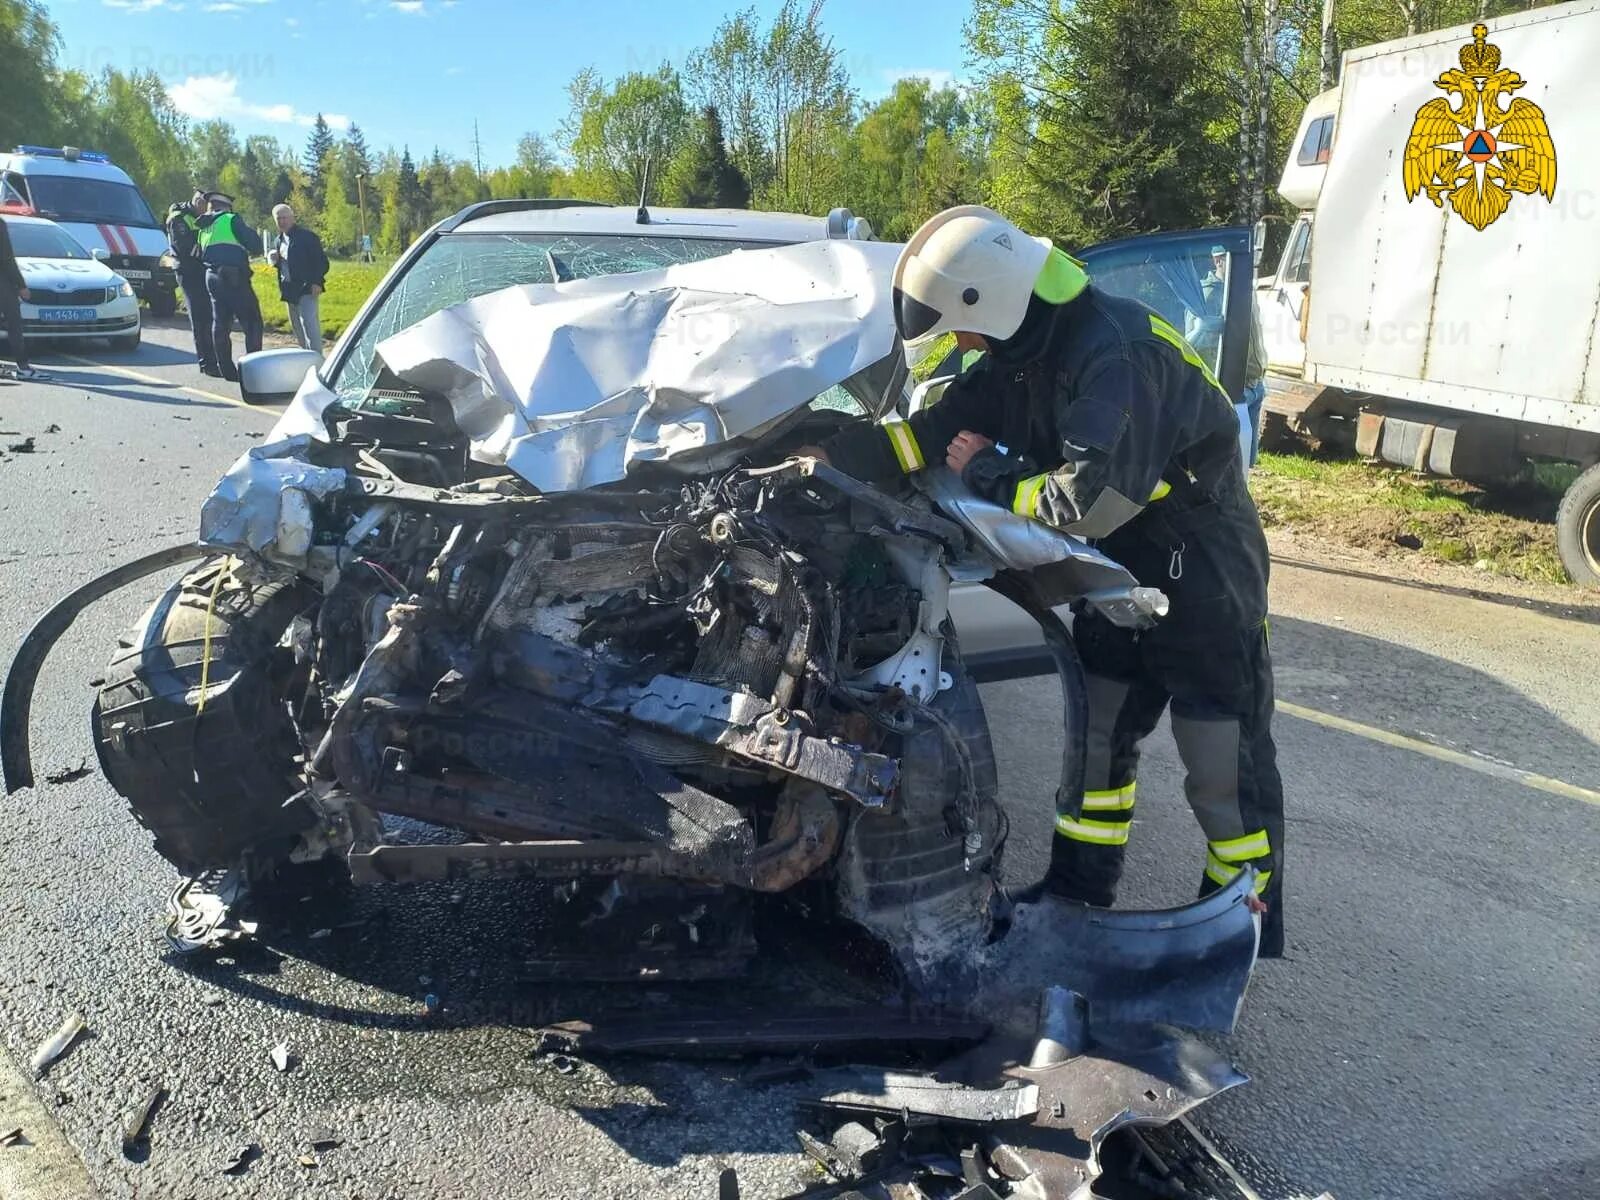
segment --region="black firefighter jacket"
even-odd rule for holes
[[[1240,462],[1236,411],[1209,369],[1168,322],[1136,302],[1090,288],[1059,307],[1035,298],[1019,333],[994,347],[952,382],[938,402],[904,422],[847,428],[824,446],[835,467],[869,481],[943,462],[949,441],[962,429],[980,433],[998,444],[973,456],[962,476],[968,487],[992,502],[1088,540],[1129,569],[1142,584],[1164,591],[1172,610],[1149,636],[1180,641],[1259,625],[1266,619],[1268,549]]]

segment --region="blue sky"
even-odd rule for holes
[[[322,111],[337,125],[356,120],[375,149],[406,144],[420,157],[438,146],[448,154],[470,157],[473,122],[477,119],[486,166],[511,161],[518,138],[529,129],[551,135],[566,110],[565,86],[577,68],[592,64],[607,78],[681,59],[708,40],[725,13],[743,5],[668,0],[91,0],[47,0],[49,12],[62,32],[62,65],[95,72],[105,66],[156,70],[180,107],[193,118],[222,117],[241,130],[302,142],[312,114]],[[868,99],[885,93],[898,75],[921,74],[942,82],[961,75],[965,56],[961,33],[971,0],[830,0],[823,19],[843,53],[857,90]],[[755,0],[763,17],[778,8],[778,0]]]

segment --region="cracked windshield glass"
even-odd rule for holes
[[[451,305],[514,285],[560,282],[591,277],[647,271],[675,264],[712,258],[738,249],[759,248],[765,243],[727,239],[626,236],[454,235],[441,236],[398,282],[366,324],[332,384],[341,399],[355,399],[366,393],[374,379],[373,354],[380,341]]]

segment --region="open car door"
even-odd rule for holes
[[[1107,292],[1133,298],[1153,309],[1192,343],[1236,402],[1242,396],[1252,308],[1253,271],[1251,231],[1245,227],[1232,227],[1142,235],[1099,244],[1080,252],[1095,285]],[[950,607],[970,670],[982,681],[1054,672],[1054,667],[1043,648],[1038,625],[1019,609],[980,585],[959,585],[952,590]],[[1161,581],[1139,581],[1157,586]]]

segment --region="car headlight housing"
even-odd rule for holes
[[[124,279],[117,284],[107,288],[107,300],[111,301],[120,297],[131,297],[135,294],[131,284]]]

